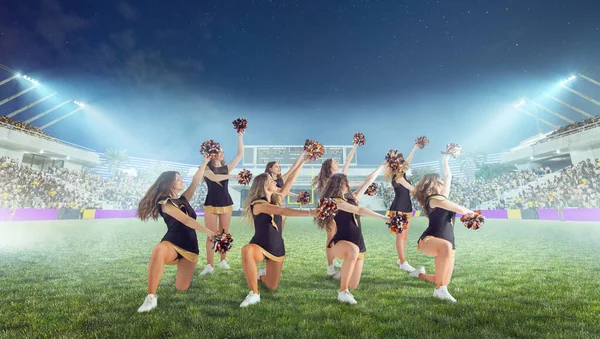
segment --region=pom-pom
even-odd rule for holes
[[[232,247],[233,238],[232,238],[231,234],[227,233],[223,231],[220,233],[215,234],[214,238],[213,239],[213,247],[212,247],[215,251],[216,252],[221,253],[225,253],[231,249]]]
[[[243,131],[247,128],[247,120],[242,118],[238,118],[232,122],[234,127],[237,131],[239,133]]]
[[[444,154],[448,154],[455,158],[461,154],[462,148],[459,144],[453,143],[447,144],[446,151],[442,151],[441,153]]]
[[[372,183],[367,189],[365,192],[366,195],[373,196],[375,195],[378,188],[378,185],[376,183]]]
[[[205,157],[210,157],[211,159],[215,159],[218,155],[221,150],[221,147],[219,143],[211,139],[211,140],[206,141],[201,144],[200,153]]]
[[[365,145],[366,142],[365,137],[363,133],[355,133],[353,139],[353,143],[359,146]]]
[[[407,215],[405,213],[399,212],[390,212],[390,221],[386,223],[390,229],[390,233],[400,234],[401,233],[405,230],[407,229],[409,220]]]
[[[322,220],[335,217],[338,211],[337,204],[332,198],[321,198],[319,202],[319,204],[316,209],[316,217]]]
[[[310,160],[314,160],[318,159],[324,155],[325,150],[323,145],[314,140],[307,139],[305,143],[304,149],[309,155]]]
[[[250,170],[242,169],[237,176],[238,182],[239,184],[244,185],[248,185],[250,182],[253,176]]]
[[[393,171],[398,171],[396,170],[401,169],[405,170],[406,164],[405,160],[402,153],[401,153],[396,150],[391,150],[386,154],[385,159],[387,161],[388,165]]]
[[[428,139],[426,136],[420,136],[422,137],[417,137],[415,140],[415,146],[416,144],[419,148],[423,148],[429,144],[429,140]]]
[[[307,192],[300,192],[297,197],[297,201],[302,205],[311,203],[310,202],[310,194]]]
[[[463,222],[465,226],[469,229],[477,230],[478,229],[485,223],[485,217],[482,215],[480,210],[476,210],[478,211],[475,211],[475,215],[472,217],[467,217],[464,215],[460,218],[461,222]]]
[[[307,151],[309,147],[315,143],[315,141],[310,139],[306,139],[304,146],[304,150]]]

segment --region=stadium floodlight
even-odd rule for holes
[[[18,77],[19,76],[28,81],[36,85],[40,84],[39,83],[38,81],[26,75],[22,75],[22,77],[19,73]]]
[[[529,157],[530,160],[534,160],[534,157],[532,156]]]
[[[75,104],[83,108],[85,107],[85,104],[82,102],[78,101],[74,101]]]
[[[16,73],[15,76],[17,77],[21,77],[21,74],[20,73]]]
[[[68,156],[67,155],[66,160],[70,160],[70,156]]]
[[[40,154],[44,154],[44,150],[40,150],[39,154],[40,152]]]
[[[557,149],[556,152],[558,154],[560,154],[560,149]]]
[[[567,79],[562,80],[560,83],[561,86],[563,86],[567,83],[572,81],[576,79],[576,76],[574,75],[569,76]]]
[[[521,100],[512,106],[516,107],[514,108],[519,107],[523,105],[527,103],[526,102],[523,98],[523,100]]]

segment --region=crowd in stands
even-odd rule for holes
[[[17,120],[11,118],[6,116],[0,116],[0,126],[11,129],[17,129],[22,132],[40,137],[51,140],[56,140],[43,130],[36,126],[24,123],[24,122]]]
[[[600,116],[595,116],[597,117],[592,117],[587,119],[575,122],[565,126],[562,126],[551,133],[544,139],[539,142],[544,142],[555,138],[559,136],[559,135],[563,136],[579,132],[586,129],[598,127],[598,123],[600,123]]]
[[[600,160],[598,159],[594,162],[588,159],[575,165],[570,166],[560,171],[558,175],[549,181],[538,185],[528,185],[516,198],[507,200],[502,198],[495,206],[500,209],[549,208],[559,209],[566,208],[596,208],[600,207]]]
[[[78,209],[83,208],[94,208],[99,205],[94,199],[74,189],[68,188],[68,184],[48,173],[44,173],[19,164],[16,160],[3,157],[0,160],[0,208],[74,208]]]
[[[114,176],[106,178],[86,171],[79,171],[52,167],[43,173],[13,159],[2,157],[0,161],[0,208],[95,208],[132,210],[136,209],[140,199],[151,185],[154,179],[152,175],[133,177],[121,172]],[[482,203],[493,209],[555,208],[582,207],[587,208],[600,207],[600,160],[588,160],[568,167],[554,174],[554,177],[540,184],[532,183],[542,176],[552,173],[548,167],[535,170],[523,170],[503,174],[491,180],[475,179],[454,179],[449,199],[472,209],[481,208]],[[387,209],[394,197],[394,192],[388,183],[379,183],[380,187],[376,195],[384,201],[384,205]],[[195,209],[202,209],[207,187],[201,183],[191,203]],[[503,198],[502,194],[518,188],[522,189],[519,194],[513,193],[513,198]],[[414,209],[420,210],[421,206],[413,200]]]
[[[0,162],[0,208],[83,208],[133,210],[137,208],[140,199],[153,182],[153,179],[147,179],[139,177],[131,177],[121,172],[113,177],[107,178],[88,172],[51,167],[45,172],[38,171],[27,165],[20,165],[17,160],[1,157]],[[205,185],[200,185],[191,204],[201,210],[206,192]]]

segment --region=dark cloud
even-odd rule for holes
[[[138,18],[138,14],[136,9],[131,5],[127,2],[122,1],[117,4],[117,12],[126,19],[130,21],[134,21]]]

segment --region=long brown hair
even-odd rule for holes
[[[158,220],[159,208],[157,204],[160,197],[170,196],[174,181],[176,180],[176,175],[180,173],[174,171],[165,171],[159,176],[146,193],[139,203],[137,212],[136,213],[138,218],[143,221],[148,221],[149,219]]]
[[[421,205],[423,209],[425,216],[428,217],[428,210],[427,201],[428,197],[434,194],[438,193],[440,182],[440,175],[436,173],[431,173],[423,176],[420,180],[415,186],[415,189],[413,195]]]
[[[329,159],[325,160],[322,164],[319,174],[313,179],[312,184],[319,192],[323,192],[328,181],[332,176],[333,174],[332,169],[332,165],[333,159]]]
[[[271,168],[277,163],[276,161],[272,161],[267,163],[265,168],[264,173],[268,173],[269,175],[273,176],[271,172]],[[283,179],[281,175],[281,173],[278,173],[275,179]]]
[[[331,176],[328,181],[321,194],[321,198],[344,198],[345,193],[350,192],[350,188],[347,176],[344,174],[339,173]],[[325,229],[330,230],[331,226],[333,222],[333,218],[327,218],[323,220],[315,217],[315,222],[320,229]],[[353,195],[350,194],[347,198],[347,201],[356,204],[357,202]]]
[[[252,202],[263,197],[266,197],[266,193],[264,188],[267,182],[271,176],[267,173],[263,173],[253,178],[252,184],[249,191],[244,203],[243,214],[242,212],[243,217],[250,225],[253,221],[253,213],[251,207]],[[272,193],[271,198],[269,202],[274,205],[282,207],[283,205],[283,199],[281,194],[276,193]]]

